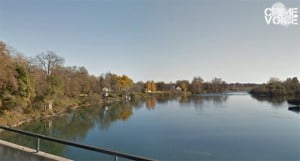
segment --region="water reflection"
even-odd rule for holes
[[[98,120],[99,124],[102,129],[108,129],[110,126],[112,122],[120,120],[126,121],[133,113],[133,105],[129,103],[125,103],[123,104],[115,104],[108,106],[104,108],[99,112],[99,116]]]
[[[183,104],[192,104],[196,106],[201,106],[206,103],[221,104],[227,101],[228,97],[227,95],[217,95],[213,96],[209,95],[210,96],[206,95],[198,95],[200,96],[183,97],[178,98],[178,101]]]
[[[225,94],[212,94],[210,95],[204,95],[190,96],[186,96],[168,97],[153,97],[147,98],[144,100],[146,104],[146,108],[149,110],[154,110],[157,104],[161,104],[159,105],[165,104],[169,102],[175,101],[183,105],[187,105],[187,106],[191,105],[196,108],[199,107],[205,106],[205,103],[212,103],[217,105],[226,102],[229,96]]]
[[[260,102],[267,102],[271,104],[273,108],[274,107],[280,107],[278,108],[284,107],[286,107],[282,105],[287,101],[288,97],[283,96],[279,97],[281,96],[274,97],[260,96],[251,95],[252,98]],[[288,110],[296,113],[300,113],[300,108],[298,107],[289,107]]]
[[[300,112],[300,107],[290,107],[287,109],[291,111],[299,114]]]
[[[224,94],[220,94],[216,95],[205,95],[191,96],[187,96],[169,97],[153,97],[147,98],[144,100],[146,104],[146,108],[149,110],[154,110],[157,104],[163,104],[167,103],[171,101],[177,101],[181,104],[188,104],[186,105],[192,104],[196,106],[201,106],[205,103],[222,104],[222,103],[227,101],[228,97],[228,95]]]
[[[155,106],[156,106],[157,100],[155,97],[151,97],[151,98],[146,99],[146,108],[150,110],[154,110]]]
[[[96,106],[77,110],[70,114],[65,116],[57,117],[53,119],[42,120],[23,125],[18,128],[42,134],[56,137],[77,142],[83,142],[88,137],[89,130],[99,126],[101,132],[109,130],[115,122],[121,121],[125,122],[131,117],[137,109],[144,108],[148,110],[156,111],[159,109],[157,106],[161,107],[163,105],[173,101],[176,102],[175,106],[179,105],[178,108],[190,108],[201,109],[205,107],[227,107],[222,105],[222,104],[226,102],[230,96],[226,94],[211,94],[207,95],[201,95],[189,97],[182,96],[180,97],[158,97],[160,98],[153,97],[122,103],[105,106],[98,105]],[[34,138],[7,132],[2,132],[0,137],[4,139],[21,145],[25,145],[34,148],[36,144],[36,140]],[[43,141],[41,145],[41,149],[52,154],[63,155],[69,148],[61,144]],[[255,97],[251,97],[261,102],[268,102],[273,105],[281,106],[284,102],[286,98],[277,98]],[[300,108],[289,108],[289,110],[300,114]]]
[[[283,96],[279,97],[281,96],[276,97],[272,97],[260,96],[251,95],[252,98],[260,102],[267,102],[272,104],[272,106],[277,107],[282,106],[283,104],[287,99],[288,98]]]
[[[55,119],[50,119],[35,121],[31,123],[23,125],[17,128],[23,129],[50,136],[58,137],[62,139],[75,141],[79,142],[85,139],[87,134],[88,130],[98,125],[102,130],[107,130],[110,128],[111,124],[117,121],[125,121],[129,119],[133,114],[133,109],[137,109],[141,108],[145,105],[148,110],[155,110],[157,103],[162,104],[167,103],[175,100],[182,104],[190,104],[196,108],[200,106],[203,106],[205,102],[211,102],[217,104],[224,102],[229,98],[225,95],[218,95],[214,96],[208,96],[178,97],[169,98],[163,97],[158,98],[154,97],[151,97],[144,100],[136,100],[132,102],[121,103],[119,104],[114,104],[107,106],[97,106],[81,109],[67,115],[54,118]],[[6,132],[1,133],[1,137],[6,140],[14,142],[19,144],[28,146],[34,148],[35,146],[35,140],[26,136],[20,135],[14,133]],[[48,149],[48,152],[55,154],[60,154],[63,152],[64,146],[60,144],[57,144],[49,142],[45,142],[41,148]],[[48,148],[46,147],[56,147],[54,148]]]

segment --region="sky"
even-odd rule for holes
[[[292,25],[288,27],[277,25],[267,25],[264,16],[264,9],[270,7],[277,1],[270,0],[159,0],[17,0],[0,0],[0,39],[27,57],[32,57],[50,49],[65,59],[65,66],[85,66],[91,74],[98,75],[108,72],[128,75],[136,81],[144,81],[149,80],[169,82],[179,80],[190,80],[195,76],[199,76],[208,81],[215,77],[220,77],[227,82],[249,82],[258,83],[265,82],[271,77],[277,77],[281,79],[295,76],[300,77],[300,25]],[[280,0],[289,8],[300,8],[300,0]]]

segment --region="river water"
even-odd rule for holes
[[[223,94],[211,94],[188,97],[164,98],[152,98],[107,106],[95,106],[74,111],[73,113],[63,116],[48,120],[40,120],[25,124],[18,128],[63,139],[90,145],[128,153],[160,160],[237,160],[241,161],[252,160],[269,160],[300,161],[300,117],[299,110],[290,108],[284,99],[253,98],[246,93],[225,93]],[[113,160],[112,156],[101,154],[59,144],[45,141],[41,141],[41,150],[76,160]],[[36,139],[8,132],[3,132],[0,137],[6,140],[31,147],[35,147]]]

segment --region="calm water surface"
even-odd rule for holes
[[[159,160],[269,160],[300,161],[300,115],[298,110],[289,109],[284,99],[268,99],[262,98],[256,99],[245,93],[228,93],[226,94],[212,94],[185,98],[181,97],[170,99],[160,99],[152,98],[144,100],[104,107],[98,106],[79,110],[66,116],[60,117],[50,120],[45,120],[37,121],[20,126],[19,128],[68,140],[91,145],[147,157]],[[76,160],[112,160],[114,159],[110,156],[45,141],[42,141],[42,150],[48,152]],[[33,147],[35,146],[35,139],[7,132],[0,134],[2,138],[20,144]]]

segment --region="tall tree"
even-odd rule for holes
[[[127,76],[125,75],[121,75],[123,76],[120,76],[118,80],[120,85],[120,87],[124,92],[125,90],[126,95],[128,91],[133,85],[133,80],[131,79]]]
[[[194,78],[191,83],[191,92],[194,94],[198,94],[202,92],[203,92],[202,89],[203,79],[200,77],[194,77]]]
[[[154,81],[147,81],[145,87],[147,91],[155,92],[157,90],[156,85]]]
[[[59,77],[55,75],[51,75],[47,77],[47,85],[45,91],[43,100],[44,100],[46,104],[46,108],[52,113],[53,113],[53,104],[55,100],[56,99],[63,94],[63,83]]]
[[[183,92],[184,90],[185,92],[188,91],[190,84],[188,80],[179,80],[176,82],[176,86],[181,88]]]
[[[64,59],[55,54],[53,51],[47,51],[45,52],[40,54],[35,57],[34,62],[37,65],[45,72],[47,76],[51,75],[54,69],[58,67],[63,65],[64,63]]]
[[[63,84],[59,75],[55,75],[54,71],[60,67],[63,66],[64,60],[64,59],[58,56],[52,51],[47,51],[37,56],[36,56],[34,60],[34,63],[43,70],[46,76],[46,85],[44,86],[43,99],[45,103],[45,107],[51,112],[53,112],[53,106],[54,100],[58,98],[58,96],[62,94],[62,92]]]

